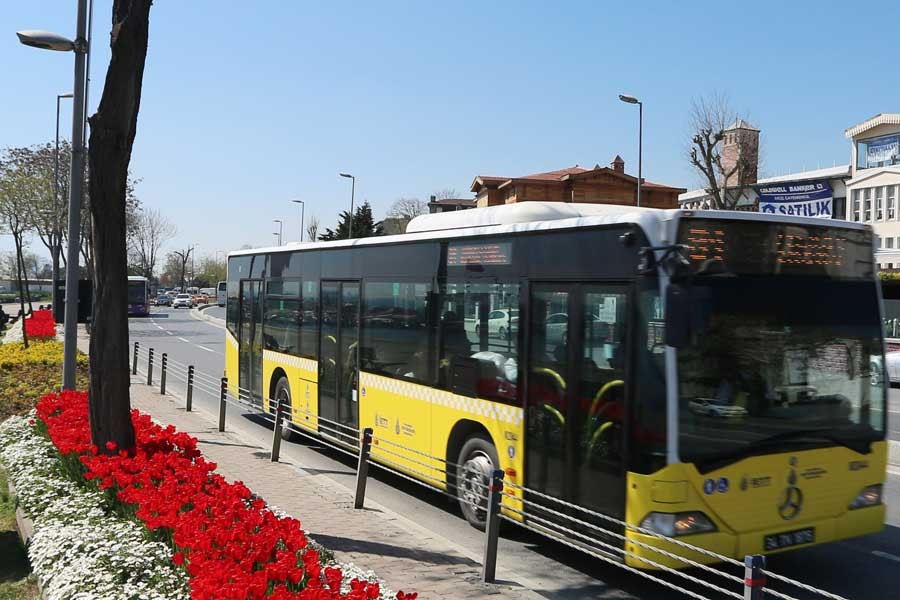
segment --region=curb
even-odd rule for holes
[[[225,320],[220,318],[204,314],[205,310],[218,305],[215,304],[210,304],[198,307],[191,308],[189,315],[193,318],[199,320],[206,321],[213,325],[223,329],[225,328]]]

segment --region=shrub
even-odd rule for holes
[[[54,341],[32,342],[26,350],[21,342],[16,342],[0,345],[0,423],[12,414],[23,414],[33,407],[38,399],[44,395],[58,390],[60,386],[63,354],[63,343]],[[76,385],[84,390],[88,385],[88,360],[86,355],[77,353]]]

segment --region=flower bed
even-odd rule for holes
[[[51,310],[41,310],[33,311],[32,315],[28,318],[24,319],[25,332],[30,339],[56,339],[56,325]]]
[[[229,483],[215,473],[216,465],[205,460],[197,449],[197,440],[172,428],[156,425],[148,416],[132,410],[136,439],[135,452],[118,451],[111,443],[104,454],[90,444],[87,396],[77,392],[46,395],[37,405],[37,414],[61,456],[61,462],[72,477],[89,481],[109,506],[143,524],[151,539],[171,549],[171,561],[186,573],[192,598],[222,600],[255,598],[337,600],[358,600],[387,597],[388,591],[374,581],[346,577],[341,568],[323,565],[320,552],[309,544],[298,520],[277,514],[240,482]],[[397,599],[413,599],[416,595],[399,593]]]
[[[50,341],[31,343],[26,350],[21,342],[4,343],[0,348],[0,421],[13,414],[23,414],[34,407],[35,399],[58,389],[62,370],[63,348],[62,342]],[[76,363],[76,385],[86,387],[88,383],[88,360],[86,355],[77,352]]]
[[[107,507],[102,493],[77,484],[66,473],[58,452],[46,438],[38,435],[28,419],[16,416],[0,424],[0,459],[7,466],[10,480],[16,488],[19,506],[34,522],[34,533],[29,545],[29,553],[33,568],[49,600],[83,598],[167,600],[188,597],[187,576],[171,563],[169,549],[165,544],[147,540],[144,529],[137,523],[119,517]]]

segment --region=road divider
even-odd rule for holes
[[[203,306],[192,308],[189,313],[192,318],[199,320],[206,321],[213,325],[223,329],[225,328],[226,323],[224,319],[207,314],[207,309],[218,306],[215,304],[208,304]]]

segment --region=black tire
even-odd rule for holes
[[[284,404],[291,405],[291,393],[288,378],[283,376],[277,381],[273,395],[274,399]],[[292,441],[296,434],[288,425],[292,416],[287,411],[283,416],[283,421],[281,431],[281,438],[287,441]]]
[[[481,325],[477,324],[475,326],[475,333],[476,337],[480,337],[480,326]]]
[[[474,527],[480,530],[484,530],[486,526],[487,488],[490,482],[492,472],[499,465],[498,454],[492,442],[482,434],[476,434],[468,439],[461,448],[457,462],[456,483],[456,493],[461,511],[468,522]]]
[[[877,386],[883,384],[883,377],[878,363],[872,362],[870,366],[870,384],[873,386]]]
[[[508,340],[508,333],[506,329],[506,328],[501,326],[498,331],[498,333],[499,337],[503,340]]]

